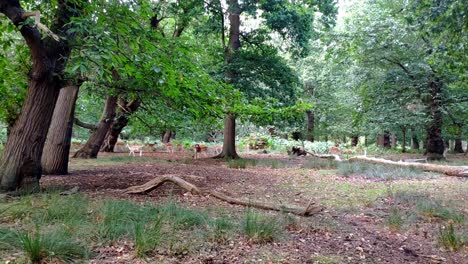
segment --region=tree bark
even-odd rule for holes
[[[307,140],[311,142],[314,142],[314,137],[315,119],[315,114],[314,112],[309,110],[310,111],[306,111],[307,117]]]
[[[174,133],[170,130],[167,130],[164,134],[163,138],[162,139],[162,143],[170,143],[170,141],[172,138],[172,133]]]
[[[63,85],[63,74],[67,59],[72,51],[68,41],[70,37],[67,32],[69,32],[69,23],[72,17],[78,16],[84,1],[68,1],[64,0],[58,1],[58,6],[51,30],[62,37],[58,42],[50,37],[46,37],[41,34],[36,26],[32,26],[25,22],[30,15],[24,11],[18,0],[0,1],[0,12],[7,16],[19,29],[29,48],[31,54],[32,66],[29,76],[26,98],[19,116],[9,136],[2,156],[0,160],[0,189],[11,191],[17,190],[22,191],[33,191],[39,189],[39,182],[42,172],[41,160],[45,141],[53,113],[55,104],[59,94],[59,90]]]
[[[104,141],[106,134],[114,120],[115,116],[116,109],[117,103],[117,96],[109,96],[106,101],[106,102],[102,116],[97,128],[92,134],[84,146],[79,150],[75,153],[74,158],[97,158],[98,153]]]
[[[230,113],[225,116],[224,132],[224,136],[223,147],[222,151],[218,156],[217,154],[216,158],[228,158],[235,159],[239,158],[235,148],[235,127],[236,129],[235,115],[231,113]]]
[[[354,135],[351,137],[351,145],[352,147],[356,147],[358,145],[359,137],[360,136]]]
[[[117,143],[119,135],[122,131],[128,124],[130,115],[131,115],[137,111],[141,104],[141,102],[138,98],[128,103],[120,97],[119,100],[119,114],[116,120],[112,124],[109,130],[106,135],[103,146],[102,146],[101,150],[105,152],[114,152],[115,148],[115,144]]]
[[[406,153],[406,134],[407,130],[406,127],[403,127],[401,128],[402,132],[402,152],[405,153]]]
[[[437,160],[446,159],[443,155],[445,149],[444,142],[441,136],[442,124],[443,118],[442,120],[441,101],[441,93],[442,83],[436,78],[430,82],[429,86],[430,90],[430,96],[428,100],[429,106],[429,111],[431,119],[429,126],[427,128],[427,160]]]
[[[383,137],[383,147],[386,148],[391,148],[391,144],[390,133],[387,131],[385,131]]]
[[[418,139],[416,131],[413,128],[412,130],[411,147],[412,150],[419,150],[420,146],[419,145],[419,139]]]
[[[71,143],[75,106],[78,95],[79,86],[68,86],[61,89],[54,111],[50,128],[49,129],[46,142],[44,147],[42,159],[43,174],[50,175],[63,175],[68,174],[68,168],[69,154]]]
[[[228,65],[232,63],[234,59],[236,54],[240,47],[240,15],[242,11],[239,4],[238,0],[228,0],[228,7],[230,26],[228,47],[226,47],[225,54],[225,64]],[[215,158],[230,158],[235,159],[239,158],[235,148],[235,114],[231,113],[227,113],[225,117],[224,135],[223,148],[222,152]],[[228,83],[234,83],[238,77],[234,70],[230,69],[229,70],[229,66],[225,74]]]
[[[464,153],[462,145],[462,141],[461,138],[456,138],[455,141],[454,152],[457,153]]]

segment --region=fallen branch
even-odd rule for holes
[[[412,167],[420,169],[424,171],[441,173],[450,176],[464,177],[468,177],[468,166],[453,166],[433,164],[428,163],[406,162],[397,162],[378,158],[362,157],[354,157],[347,160],[350,162],[367,162],[377,164],[381,164],[398,166],[405,167]]]
[[[142,185],[130,187],[123,191],[127,194],[145,194],[157,188],[167,181],[177,185],[185,190],[197,195],[209,195],[223,201],[228,203],[261,209],[290,213],[302,216],[310,216],[321,212],[323,208],[314,204],[311,200],[305,209],[300,208],[281,206],[261,202],[249,201],[245,201],[231,197],[214,190],[204,190],[174,175],[166,175],[152,180]]]

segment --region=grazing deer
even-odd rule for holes
[[[182,144],[178,144],[176,145],[176,149],[178,152],[182,152],[183,150],[183,145]]]
[[[135,156],[135,151],[139,151],[140,157],[142,156],[142,150],[143,146],[141,146],[135,145],[131,146],[127,144],[128,145],[126,145],[130,152],[129,151],[129,156],[131,155]]]
[[[173,153],[174,151],[173,144],[171,143],[164,143],[165,147],[166,147],[166,151],[170,153]]]
[[[336,155],[342,155],[342,153],[341,149],[337,146],[332,146],[331,148],[330,146],[329,153],[329,154]]]
[[[199,158],[199,154],[198,153],[202,154],[200,153],[204,152],[207,153],[208,147],[204,145],[199,144],[195,144],[193,148],[194,150],[194,159],[198,159]]]

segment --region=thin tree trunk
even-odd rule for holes
[[[431,118],[431,122],[427,128],[427,160],[438,160],[445,159],[443,155],[445,149],[444,142],[441,136],[442,124],[442,115],[440,103],[441,87],[442,85],[437,78],[429,83],[431,95],[429,99],[429,109]]]
[[[402,132],[402,152],[405,153],[406,153],[406,135],[407,129],[404,127],[401,128]]]
[[[61,89],[54,111],[50,128],[49,129],[46,142],[44,147],[42,159],[43,174],[54,175],[63,175],[68,174],[68,165],[74,119],[74,115],[76,100],[77,100],[79,87],[77,86],[69,86]]]
[[[29,75],[28,88],[25,101],[22,107],[21,112],[9,136],[3,153],[0,159],[0,189],[11,191],[17,190],[22,191],[33,191],[38,189],[42,170],[41,161],[44,145],[56,102],[59,94],[59,90],[62,86],[63,74],[67,59],[71,51],[68,32],[70,18],[78,16],[84,2],[78,1],[59,1],[51,31],[63,37],[57,41],[48,36],[43,36],[36,26],[32,26],[24,23],[31,14],[24,11],[18,0],[0,1],[0,12],[11,20],[21,33],[29,48],[32,61],[32,68]]]
[[[116,109],[117,103],[117,96],[109,96],[106,101],[105,107],[99,123],[96,130],[94,131],[84,146],[79,150],[75,153],[74,158],[97,158],[98,153],[104,141],[106,134],[114,120],[115,116]]]
[[[354,135],[351,137],[351,145],[352,147],[356,147],[358,145],[359,137],[360,136]]]
[[[315,120],[315,116],[314,112],[309,110],[310,111],[306,111],[307,117],[307,140],[311,142],[314,142],[314,136]]]
[[[235,148],[235,115],[231,113],[230,113],[225,116],[224,134],[223,149],[221,153],[217,156],[215,157],[220,158],[230,158],[235,159],[239,158]]]
[[[419,139],[418,139],[416,131],[413,128],[412,130],[411,147],[412,150],[419,150],[420,146],[419,145]]]

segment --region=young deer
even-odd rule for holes
[[[136,145],[131,146],[127,144],[128,145],[126,145],[130,152],[129,151],[129,156],[131,155],[135,156],[135,151],[139,151],[139,155],[141,158],[142,154],[142,148],[144,147]]]
[[[202,154],[201,153],[203,152],[207,153],[208,147],[204,145],[199,144],[195,144],[193,150],[194,148],[194,159],[198,159],[199,158],[199,154],[198,153]]]

